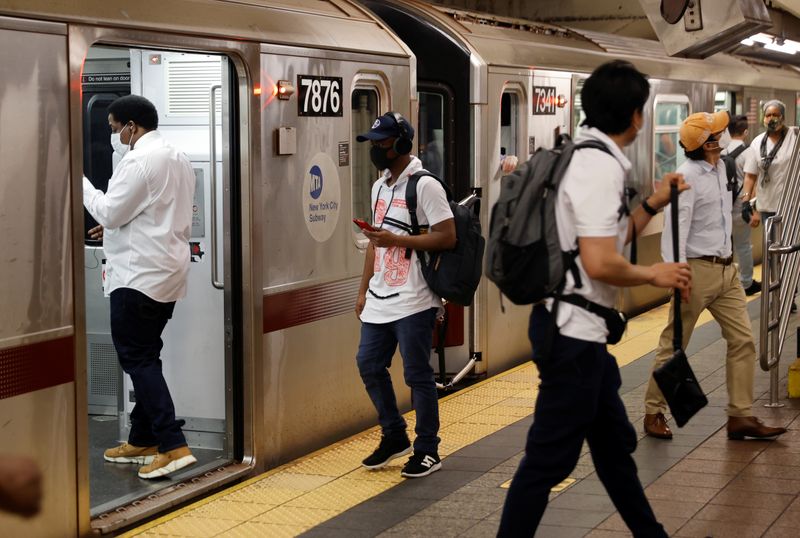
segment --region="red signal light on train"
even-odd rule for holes
[[[253,93],[255,96],[259,96],[262,94],[262,90],[261,86],[257,85],[253,87]]]
[[[563,94],[559,94],[556,98],[556,103],[555,103],[558,108],[564,108],[567,102],[566,98]]]

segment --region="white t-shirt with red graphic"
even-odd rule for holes
[[[431,308],[442,308],[441,300],[428,286],[422,274],[420,263],[414,250],[408,259],[404,247],[375,247],[374,273],[369,283],[365,306],[360,317],[361,321],[369,323],[388,323]],[[371,197],[373,212],[373,227],[384,229],[398,235],[410,235],[410,217],[406,204],[405,194],[409,176],[423,168],[421,161],[413,156],[411,162],[391,186],[385,185],[390,176],[388,171],[373,185]],[[420,227],[425,229],[453,217],[443,186],[433,177],[422,176],[417,183],[417,217]]]

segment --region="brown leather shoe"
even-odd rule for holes
[[[672,439],[673,435],[669,427],[668,427],[666,419],[663,413],[658,413],[654,414],[645,414],[644,423],[644,432],[650,436],[662,439]]]
[[[755,417],[749,417],[729,417],[727,424],[727,434],[729,439],[734,440],[742,440],[746,437],[751,437],[761,439],[772,438],[787,432],[786,428],[780,427],[768,427]]]

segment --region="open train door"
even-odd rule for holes
[[[86,314],[89,497],[93,528],[108,533],[188,497],[226,481],[244,469],[234,462],[242,459],[241,302],[240,286],[241,262],[239,218],[239,76],[228,56],[213,53],[175,51],[137,45],[134,39],[126,46],[95,45],[89,48],[83,67],[84,172],[98,189],[106,187],[120,157],[111,151],[107,107],[120,94],[142,95],[154,104],[159,114],[158,131],[165,140],[188,157],[196,177],[189,245],[190,263],[186,296],[178,301],[162,335],[161,366],[175,406],[176,417],[184,422],[183,433],[198,463],[170,475],[167,481],[140,480],[136,472],[138,466],[105,462],[103,451],[127,440],[136,394],[130,379],[119,366],[111,336],[109,299],[105,289],[105,256],[102,244],[86,240],[83,254]]]

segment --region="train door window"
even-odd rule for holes
[[[723,110],[727,110],[732,114],[736,114],[736,105],[737,105],[735,92],[729,91],[715,91],[714,111],[717,112]]]
[[[421,91],[418,93],[419,107],[418,144],[419,157],[425,169],[436,175],[446,182],[448,178],[445,164],[450,160],[445,143],[446,114],[448,103],[445,93],[434,91]]]
[[[679,139],[678,135],[680,126],[683,121],[691,112],[688,96],[683,95],[659,95],[655,97],[654,112],[654,160],[653,164],[654,178],[659,181],[666,173],[673,172],[686,160],[685,155],[679,144]]]
[[[194,174],[195,185],[189,245],[190,261],[186,296],[176,302],[173,314],[162,333],[163,346],[160,355],[164,375],[187,443],[199,462],[170,476],[178,481],[216,469],[233,459],[237,434],[233,428],[234,393],[233,360],[235,342],[225,338],[225,334],[236,334],[233,311],[238,300],[233,297],[232,238],[242,235],[232,231],[236,168],[238,145],[236,141],[238,76],[227,58],[217,55],[116,47],[92,46],[83,66],[84,173],[102,190],[108,189],[119,161],[136,157],[137,151],[118,156],[111,150],[108,105],[121,94],[142,95],[154,104],[158,112],[158,135],[189,158]],[[175,481],[161,482],[138,479],[135,467],[104,462],[103,451],[128,440],[139,388],[119,367],[110,327],[110,300],[104,293],[107,256],[102,243],[85,245],[85,287],[88,376],[90,505],[94,517],[172,485]]]
[[[519,110],[520,96],[516,91],[504,91],[501,100],[500,144],[500,158],[502,159],[507,155],[519,155],[518,145]]]
[[[377,87],[357,87],[352,94],[352,109],[351,113],[352,137],[351,141],[352,153],[351,167],[352,187],[352,214],[354,218],[359,218],[371,222],[373,218],[371,204],[371,188],[379,173],[369,159],[370,147],[368,143],[360,143],[355,140],[357,135],[368,131],[375,120],[380,114],[380,95]],[[358,233],[358,228],[354,226],[354,232]]]

